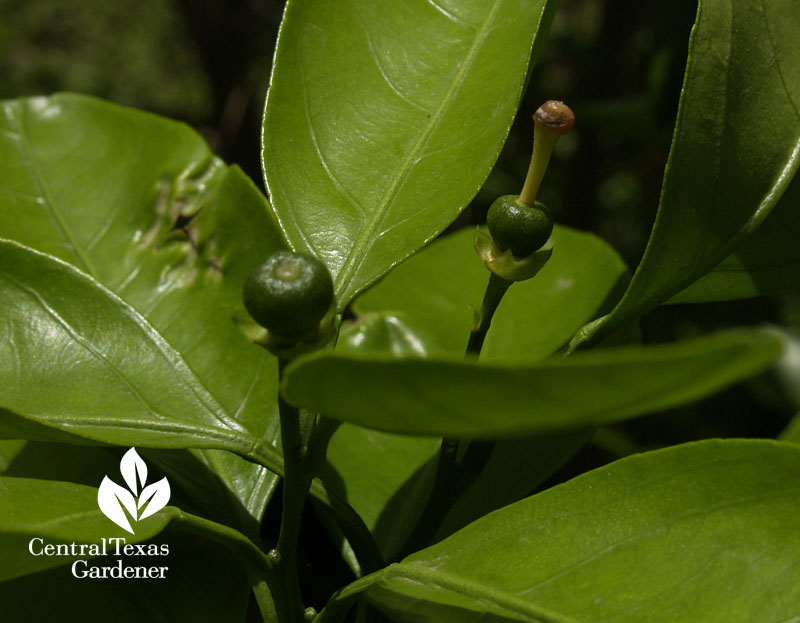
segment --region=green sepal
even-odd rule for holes
[[[498,247],[490,235],[478,228],[476,232],[474,242],[477,253],[488,269],[500,277],[509,281],[522,281],[532,278],[540,271],[551,257],[553,248],[552,243],[548,241],[541,249],[524,258],[515,257],[510,249],[503,250]]]
[[[310,336],[295,342],[291,342],[274,335],[256,323],[249,324],[242,328],[243,332],[254,343],[264,348],[276,357],[288,361],[323,348],[327,347],[338,333],[338,328],[342,320],[342,315],[336,313],[335,301],[319,323],[317,328]]]

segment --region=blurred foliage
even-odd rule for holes
[[[143,3],[132,0],[35,0],[0,0],[0,99],[62,91],[86,93],[188,122],[202,131],[214,150],[228,160],[240,163],[254,179],[260,180],[257,150],[260,120],[275,38],[283,3],[263,0],[225,2],[220,0],[149,0]]]
[[[208,118],[211,91],[208,78],[203,71],[196,46],[187,35],[185,25],[170,3],[158,0],[144,4],[130,0],[107,2],[101,0],[51,1],[0,0],[0,97],[5,98],[67,90],[89,93],[124,104],[141,107],[163,114],[197,120]]]

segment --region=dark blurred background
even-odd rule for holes
[[[596,233],[616,248],[631,268],[636,266],[645,247],[658,204],[662,176],[669,149],[696,2],[687,0],[562,0],[553,27],[500,160],[484,188],[456,225],[482,222],[490,202],[498,195],[518,192],[527,169],[532,136],[531,114],[545,99],[562,99],[574,108],[578,121],[575,131],[560,140],[541,195],[561,223]],[[266,0],[0,0],[0,99],[65,90],[87,93],[184,121],[200,131],[220,156],[239,165],[262,187],[258,146],[261,114],[283,2]],[[706,437],[774,437],[797,409],[770,373],[718,395],[680,409],[606,429],[559,474],[554,482],[630,452]],[[717,304],[662,307],[642,319],[643,338],[648,342],[672,341],[729,326],[774,323],[800,327],[800,303],[795,296]],[[304,564],[310,567],[336,563],[327,557],[309,553]],[[311,585],[315,602],[323,603],[332,587]],[[308,553],[316,550],[316,544],[306,543]],[[273,504],[268,512],[268,519],[278,511]]]

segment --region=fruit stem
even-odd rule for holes
[[[477,327],[473,327],[466,349],[466,355],[472,354],[476,355],[480,354],[494,315],[496,310],[504,295],[513,282],[505,279],[493,272],[490,272],[489,281],[486,288],[480,311],[480,320]]]
[[[575,118],[571,109],[562,102],[550,100],[539,107],[533,117],[534,123],[534,135],[532,155],[527,175],[519,198],[520,202],[526,205],[533,206],[535,202],[555,145],[559,137],[567,132],[573,127]]]
[[[443,521],[457,499],[476,481],[489,459],[494,448],[494,442],[477,440],[471,441],[459,462],[460,439],[446,438],[442,440],[436,474],[429,500],[416,525],[401,549],[398,558],[402,558],[432,543]],[[519,201],[529,206],[533,206],[558,137],[571,129],[574,124],[574,115],[570,108],[561,102],[550,100],[542,105],[533,116],[535,124],[533,150],[529,169]],[[495,312],[506,292],[513,282],[505,279],[492,271],[485,291],[479,316],[470,335],[465,354],[466,358],[479,355],[482,349]]]
[[[302,418],[298,409],[279,396],[279,415],[284,465],[284,477],[282,493],[282,511],[280,532],[276,549],[280,555],[280,576],[283,584],[282,588],[289,604],[289,620],[281,623],[300,623],[304,621],[305,612],[299,584],[297,552],[304,506],[312,481],[325,459],[328,444],[339,423],[321,416],[308,437],[303,434]],[[285,359],[279,359],[279,371],[281,379],[289,362]]]

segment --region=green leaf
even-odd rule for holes
[[[326,463],[319,477],[327,489],[348,502],[364,520],[385,560],[394,558],[413,528],[428,498],[434,475],[440,439],[394,435],[345,424],[338,429],[329,444]],[[336,347],[338,352],[379,352],[401,354],[425,354],[436,347],[432,335],[422,335],[400,316],[376,313],[365,315],[355,323],[344,322]]]
[[[7,327],[11,340],[0,342],[0,438],[22,438],[75,443],[94,443],[162,448],[212,448],[234,452],[282,474],[283,466],[279,451],[270,443],[242,425],[214,399],[175,350],[135,311],[88,276],[68,264],[8,241],[0,241],[0,295],[8,304],[0,308],[0,324]],[[330,507],[350,541],[362,551],[370,545],[363,524],[350,508],[315,481],[310,489],[313,495]]]
[[[328,490],[345,499],[361,516],[373,535],[385,559],[396,555],[413,528],[427,500],[435,471],[440,439],[397,436],[344,424],[332,439],[328,449],[328,462],[319,476]]]
[[[645,254],[624,297],[609,315],[578,333],[573,346],[595,341],[623,324],[661,304],[710,271],[763,222],[789,186],[800,163],[800,48],[797,44],[797,33],[800,29],[800,4],[791,0],[753,3],[747,0],[701,0],[692,38],[680,106],[657,219]]]
[[[449,535],[471,522],[495,510],[528,496],[584,445],[593,435],[595,428],[584,428],[555,433],[549,433],[498,440],[495,445],[484,469],[478,478],[456,502],[445,518],[436,535],[436,541]]]
[[[459,437],[497,437],[570,429],[617,421],[683,404],[719,390],[762,370],[781,354],[781,341],[774,335],[758,332],[732,331],[667,346],[613,348],[538,362],[519,360],[479,362],[441,357],[422,358],[324,352],[299,359],[289,366],[281,389],[289,402],[337,419],[388,432]]]
[[[351,504],[361,515],[373,533],[386,559],[392,559],[405,541],[428,498],[433,481],[440,439],[392,435],[344,424],[333,437],[328,453],[328,464],[321,477],[326,486]],[[477,518],[528,495],[591,437],[591,429],[502,440],[497,442],[480,477],[465,492],[445,519],[439,532],[440,539]],[[432,337],[417,330],[405,314],[368,312],[355,324],[345,323],[337,345],[338,352],[380,352],[398,355],[424,355],[440,351]],[[485,269],[481,268],[481,276],[485,277]],[[393,274],[386,278],[393,281]]]
[[[796,209],[800,202],[800,176],[796,175],[781,199],[764,222],[752,235],[737,246],[735,251],[712,270],[690,286],[670,299],[669,303],[691,303],[748,298],[800,288],[800,246],[795,243],[800,236],[800,220]]]
[[[797,619],[800,596],[800,570],[796,565],[800,542],[797,508],[800,503],[800,448],[770,441],[710,440],[630,457],[593,471],[478,520],[441,543],[421,551],[345,590],[341,599],[351,599],[360,591],[395,621],[412,623],[487,621],[569,623],[581,621],[649,622],[700,621],[704,623],[727,623],[731,621],[787,622]],[[320,621],[338,620],[323,613]]]
[[[340,335],[335,348],[340,352],[368,352],[391,353],[397,355],[415,355],[426,356],[430,354],[447,352],[447,348],[441,347],[441,338],[426,327],[426,323],[404,312],[365,312],[355,320],[342,323]]]
[[[154,514],[135,523],[135,533],[131,534],[115,524],[100,511],[97,500],[98,492],[97,488],[71,483],[2,476],[0,483],[0,582],[72,563],[78,559],[96,558],[87,550],[66,556],[31,555],[29,548],[31,539],[42,539],[44,543],[102,544],[104,539],[123,538],[129,543],[145,542],[160,534],[169,524],[182,531],[203,535],[210,540],[226,544],[231,552],[239,557],[249,571],[260,571],[259,567],[267,568],[266,558],[255,545],[235,530],[186,513],[175,507],[168,506]]]
[[[247,514],[228,487],[200,460],[200,453],[142,448],[136,448],[139,454],[151,468],[149,472],[152,482],[168,475],[170,484],[172,504],[185,510],[237,528],[249,534],[255,535],[259,533],[260,524]],[[0,440],[0,475],[58,481],[96,486],[100,484],[103,474],[117,471],[125,449],[104,446],[75,448],[72,444],[16,440]]]
[[[282,23],[267,100],[262,137],[262,163],[273,208],[292,247],[313,253],[326,262],[334,275],[339,306],[343,309],[354,296],[444,229],[475,195],[495,162],[516,112],[529,68],[537,57],[556,4],[545,0],[501,0],[479,3],[456,0],[431,0],[412,6],[404,3],[364,1],[331,3],[321,0],[290,0]]]
[[[118,564],[113,538],[129,544],[151,541],[156,536],[159,543],[166,543],[170,553],[162,558],[148,557],[146,566],[168,566],[168,581],[158,580],[167,588],[171,586],[186,591],[189,585],[196,605],[182,604],[189,610],[203,606],[213,612],[221,609],[241,613],[246,602],[248,584],[261,586],[267,578],[274,583],[270,566],[265,556],[255,545],[236,530],[186,513],[172,506],[165,507],[153,515],[135,522],[133,535],[123,530],[105,516],[98,508],[98,489],[71,483],[0,476],[0,591],[6,612],[43,612],[56,604],[49,600],[44,603],[25,603],[20,597],[50,582],[59,587],[76,585],[67,567],[77,560],[85,560],[92,564]],[[33,555],[31,550],[42,551],[46,544],[59,545],[76,543],[77,551],[62,555]],[[133,580],[99,582],[83,578],[82,584],[108,584],[130,598],[138,595],[138,590],[126,591],[125,585],[141,583]],[[167,591],[154,590],[151,597],[165,600],[164,609],[168,612],[185,601]],[[80,603],[70,602],[69,592],[64,593],[56,588],[52,597],[70,605],[68,611],[80,608]],[[196,595],[197,587],[209,583],[208,593],[225,596],[221,601]],[[121,556],[132,566],[142,566],[143,558]],[[105,544],[105,556],[101,557],[88,546]],[[228,592],[220,593],[220,587],[228,587]],[[84,592],[78,586],[76,595]],[[199,568],[201,578],[193,569]]]
[[[106,447],[82,447],[77,452],[74,446],[67,444],[14,440],[2,440],[0,447],[12,451],[6,454],[7,459],[0,472],[4,476],[59,481],[98,486],[102,480],[103,474],[118,471],[122,452],[116,452]],[[151,469],[150,481],[158,480],[160,476],[155,478],[156,470]],[[176,498],[173,491],[172,500]]]
[[[239,293],[246,274],[268,251],[285,246],[264,198],[238,168],[225,166],[194,131],[181,124],[79,95],[61,95],[0,103],[0,235],[68,261],[89,274],[134,307],[175,348],[219,404],[238,422],[273,443],[278,435],[276,410],[277,372],[274,358],[246,341],[232,320],[247,317]],[[208,466],[235,494],[247,511],[258,520],[277,480],[263,468],[225,452],[205,450],[194,459]]]
[[[242,623],[245,619],[250,588],[242,566],[223,546],[167,528],[155,541],[169,545],[169,555],[165,559],[117,556],[91,562],[96,565],[113,566],[121,558],[126,566],[169,566],[165,578],[151,581],[106,579],[100,580],[74,578],[68,569],[57,568],[0,583],[0,601],[3,605],[4,621],[45,621],[66,620],[87,623],[138,623],[143,620],[160,621],[213,621],[223,623]]]
[[[0,437],[61,441],[170,448],[216,448],[267,459],[271,448],[255,433],[249,431],[210,394],[182,358],[143,317],[88,276],[70,265],[10,241],[0,241],[0,295],[5,303],[0,309],[0,321],[10,339],[0,341]]]
[[[601,312],[604,303],[627,278],[627,270],[617,254],[604,242],[591,234],[556,225],[552,238],[554,249],[551,259],[534,279],[514,284],[505,295],[496,313],[484,347],[484,357],[514,356],[543,357],[552,353],[568,341],[578,328]],[[439,239],[396,268],[387,277],[353,302],[356,313],[387,312],[399,317],[425,339],[429,353],[444,350],[463,353],[472,327],[474,309],[478,309],[490,274],[477,257],[473,244],[474,230],[466,229]]]

